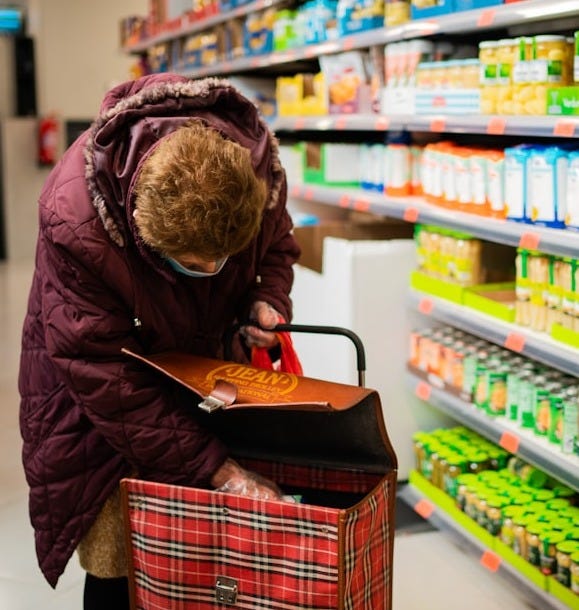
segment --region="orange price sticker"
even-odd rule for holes
[[[404,210],[403,216],[403,220],[404,220],[411,223],[416,223],[418,219],[419,215],[419,212],[417,208],[411,207],[409,207]]]
[[[497,554],[490,551],[486,550],[481,557],[480,563],[486,568],[493,573],[497,572],[501,564],[502,560]]]
[[[415,512],[423,518],[428,519],[434,512],[435,508],[434,504],[430,501],[426,499],[421,499],[415,504],[414,508]]]
[[[431,386],[427,382],[420,381],[417,385],[415,390],[416,396],[420,399],[427,402],[430,398],[432,390]]]
[[[339,206],[344,208],[348,208],[350,203],[350,197],[347,195],[342,195],[339,200]]]
[[[441,117],[437,118],[435,118],[431,120],[430,127],[430,131],[435,132],[444,132],[446,128],[446,119]]]
[[[505,348],[518,353],[522,353],[525,347],[526,340],[525,336],[516,332],[510,332],[506,338],[504,344]]]
[[[538,233],[532,232],[526,232],[521,235],[519,243],[519,247],[530,250],[535,250],[539,249],[541,237]]]
[[[307,188],[304,193],[304,199],[309,200],[313,200],[314,196],[313,191],[311,188]]]
[[[358,211],[365,212],[369,211],[370,207],[370,202],[367,200],[363,199],[359,199],[354,201],[353,208]]]
[[[559,119],[555,124],[553,132],[554,136],[565,137],[573,137],[575,134],[576,123],[572,121],[563,119]]]
[[[298,197],[300,193],[301,190],[299,186],[297,185],[296,185],[292,187],[290,194],[294,197]]]
[[[306,121],[304,117],[300,117],[295,120],[294,127],[295,130],[301,130],[305,128],[306,122]]]
[[[380,116],[376,121],[375,126],[375,130],[380,131],[384,131],[388,130],[390,121],[387,117]]]
[[[335,129],[342,130],[346,128],[347,121],[347,117],[338,117],[335,122]]]
[[[419,312],[425,315],[430,315],[432,312],[434,308],[434,303],[432,299],[427,297],[426,297],[422,299],[421,300],[418,307]]]
[[[509,452],[514,454],[518,451],[520,443],[520,439],[517,435],[507,431],[505,431],[500,438],[499,445]]]
[[[354,46],[354,42],[352,38],[347,38],[343,40],[342,45],[342,49],[345,51],[352,50]]]
[[[491,117],[487,125],[487,133],[491,135],[504,135],[506,130],[506,119],[502,117]]]
[[[477,21],[477,27],[488,27],[493,25],[496,15],[496,9],[493,8],[482,11]]]

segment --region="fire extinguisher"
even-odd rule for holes
[[[38,130],[38,164],[45,166],[51,166],[55,164],[57,159],[58,139],[59,128],[58,122],[53,114],[40,118]]]

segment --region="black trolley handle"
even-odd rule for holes
[[[333,335],[338,335],[343,336],[351,340],[355,347],[356,351],[356,355],[358,376],[358,385],[363,388],[365,384],[366,360],[364,347],[362,341],[358,335],[352,331],[341,327],[312,325],[292,324],[284,324],[277,324],[273,329],[261,329],[270,332],[279,332],[302,333]],[[230,329],[224,337],[225,341],[224,358],[230,361],[232,357],[231,346],[233,336],[241,326],[250,325],[260,327],[252,321],[245,324],[237,324]]]

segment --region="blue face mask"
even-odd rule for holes
[[[167,261],[175,271],[181,273],[190,277],[199,278],[204,278],[214,276],[218,274],[223,268],[225,264],[228,259],[228,256],[226,256],[216,261],[216,267],[215,271],[211,272],[206,272],[193,270],[186,267],[181,264],[176,260],[172,258],[166,258]]]

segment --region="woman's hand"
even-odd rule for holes
[[[213,476],[211,480],[211,485],[218,491],[249,497],[256,499],[274,500],[278,500],[282,499],[282,493],[278,486],[272,481],[254,472],[243,469],[239,464],[232,459],[228,458],[220,468]]]
[[[263,329],[273,328],[278,324],[283,322],[283,317],[270,305],[263,301],[257,301],[251,306],[250,313],[250,319],[256,321]],[[240,332],[245,338],[246,344],[250,347],[271,348],[278,344],[279,340],[275,333],[265,331],[250,325],[241,327]]]

